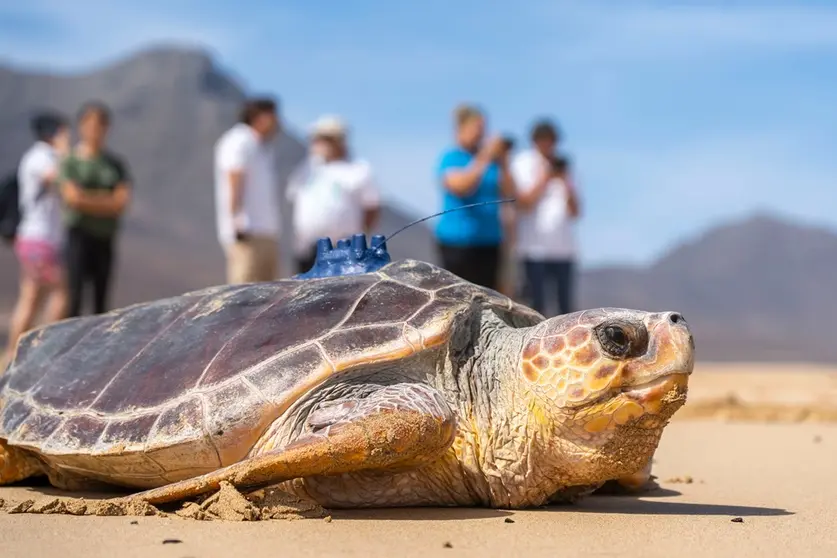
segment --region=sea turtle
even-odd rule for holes
[[[225,480],[243,491],[274,484],[333,508],[429,505],[522,508],[590,491],[615,478],[630,486],[648,477],[650,460],[666,423],[685,400],[695,345],[688,325],[678,313],[602,308],[550,318],[425,262],[401,260],[361,274],[216,287],[45,326],[25,334],[0,384],[0,485],[45,473],[54,486],[71,490],[89,488],[97,483],[127,487],[149,503],[173,502],[216,490]]]

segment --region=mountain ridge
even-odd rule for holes
[[[0,65],[0,172],[11,170],[31,141],[28,120],[33,110],[50,107],[72,116],[82,101],[93,98],[104,100],[114,109],[113,149],[124,156],[136,180],[136,193],[120,242],[114,303],[119,306],[139,301],[170,296],[222,282],[224,261],[215,233],[212,181],[212,147],[219,136],[234,122],[246,91],[241,81],[219,65],[206,49],[154,46],[112,60],[95,68],[61,73]],[[837,234],[826,227],[770,212],[756,211],[743,218],[728,220],[679,241],[645,265],[616,264],[582,269],[579,278],[580,307],[619,306],[655,310],[671,309],[683,312],[695,331],[700,358],[710,360],[837,362],[837,347],[829,328],[837,304],[832,285],[837,277]],[[399,234],[389,246],[393,257],[436,261],[431,229],[422,222]],[[305,144],[289,122],[279,144],[279,169],[282,180],[305,155]],[[10,250],[0,250],[0,313],[12,307],[17,287],[16,264]],[[394,203],[385,207],[377,232],[391,234],[415,218]],[[283,238],[291,239],[289,207],[282,203]],[[281,251],[286,276],[290,271],[290,252]]]

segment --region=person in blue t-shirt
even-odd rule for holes
[[[483,142],[485,134],[485,118],[481,110],[472,106],[461,106],[455,110],[456,145],[446,150],[439,160],[437,175],[442,192],[443,211],[478,202],[495,201],[509,196],[514,190],[508,163],[508,154],[510,147],[503,137],[495,137]],[[498,289],[503,231],[500,216],[501,204],[489,204],[455,211],[440,216],[436,230],[436,239],[443,268],[470,282],[493,289]]]

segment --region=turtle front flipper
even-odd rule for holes
[[[30,477],[40,475],[44,472],[40,461],[36,458],[27,452],[7,445],[0,439],[0,485],[9,484],[23,480]]]
[[[639,494],[656,490],[660,486],[652,479],[656,478],[651,475],[652,468],[653,456],[642,469],[632,474],[608,481],[594,492],[597,494],[620,495]]]
[[[456,423],[452,410],[436,390],[426,385],[405,383],[382,387],[363,399],[349,400],[314,411],[307,422],[314,430],[280,449],[270,450],[214,472],[136,494],[134,497],[155,504],[173,502],[219,489],[221,481],[227,481],[238,489],[253,490],[291,479],[321,475],[332,475],[362,471],[397,469],[418,466],[437,459],[448,449],[455,437]]]
[[[653,457],[641,470],[633,474],[615,480],[626,492],[633,493],[645,492],[656,488],[656,484],[652,480],[651,474]]]

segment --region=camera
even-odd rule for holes
[[[502,141],[504,149],[507,152],[511,151],[514,148],[515,142],[514,138],[508,135],[504,136],[503,135]]]
[[[551,168],[553,173],[557,174],[564,173],[568,168],[569,162],[567,158],[560,155],[553,155],[550,159]]]

